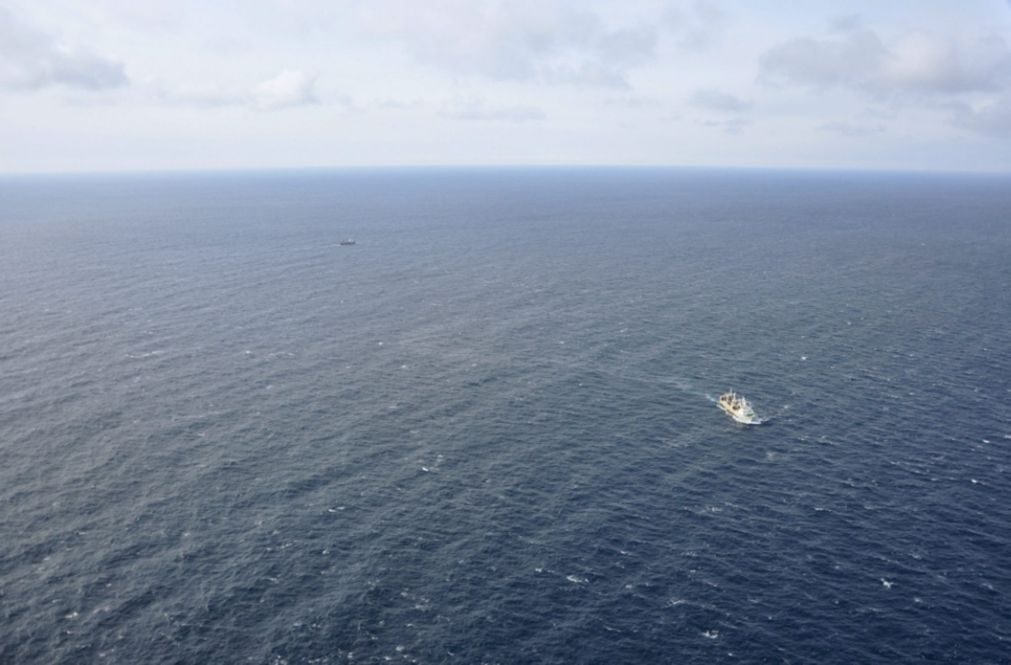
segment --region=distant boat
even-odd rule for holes
[[[338,243],[342,246],[349,246],[354,245],[357,243],[352,239],[344,239],[346,240],[342,240]]]
[[[737,394],[733,391],[729,391],[719,397],[718,405],[722,410],[739,423],[753,425],[763,422],[758,418],[749,402],[744,397]]]

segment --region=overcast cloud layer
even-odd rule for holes
[[[559,1],[547,0],[380,0],[257,2],[50,0],[46,2],[0,1],[0,172],[430,164],[634,164],[1011,171],[1011,2],[1004,0],[779,3],[720,0]]]

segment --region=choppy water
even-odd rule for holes
[[[1007,178],[627,170],[429,170],[0,179],[0,663],[785,663],[1006,662],[1011,649],[1011,182]],[[730,386],[742,391],[772,423],[752,429],[733,424],[708,399]]]

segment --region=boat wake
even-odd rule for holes
[[[598,369],[601,373],[606,374],[625,381],[633,381],[645,383],[655,383],[671,385],[683,392],[697,397],[701,395],[708,401],[719,406],[738,423],[751,426],[768,424],[774,419],[770,416],[756,414],[747,400],[743,400],[746,412],[735,414],[729,402],[725,408],[721,403],[721,398],[704,391],[701,391],[688,380],[680,377],[642,376],[633,376],[623,373]]]

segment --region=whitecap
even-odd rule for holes
[[[716,630],[708,630],[701,633],[701,635],[709,639],[715,639],[719,636],[719,632]]]
[[[567,581],[578,584],[583,584],[588,583],[588,579],[584,577],[579,577],[575,575],[570,575],[566,577]]]

